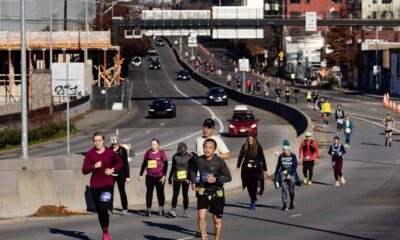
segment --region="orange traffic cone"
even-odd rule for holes
[[[391,109],[395,111],[397,110],[396,102],[393,101],[393,105]]]
[[[397,106],[397,112],[400,113],[400,103],[398,103]]]
[[[386,106],[386,94],[384,94],[383,99],[383,105]]]

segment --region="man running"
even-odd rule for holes
[[[300,143],[299,152],[299,157],[300,163],[303,162],[303,166],[304,184],[312,185],[312,181],[314,166],[314,162],[319,162],[319,154],[318,147],[316,143],[312,138],[312,134],[308,131],[306,134],[306,139]]]
[[[337,124],[337,134],[340,135],[342,130],[343,123],[345,116],[344,110],[343,110],[341,105],[338,105],[336,110],[335,111],[335,117]]]
[[[319,103],[317,103],[319,98],[319,94],[317,90],[314,90],[313,95],[312,93],[313,107],[314,112],[317,108],[317,104]]]
[[[286,87],[285,92],[286,102],[289,103],[290,99],[291,91],[289,87]]]
[[[276,98],[277,102],[280,102],[280,98],[281,96],[282,90],[279,85],[278,85],[276,89],[275,88]]]
[[[298,103],[298,98],[300,93],[300,89],[296,86],[294,89],[295,98],[295,102]]]
[[[202,240],[207,240],[206,227],[207,210],[214,215],[213,216],[215,233],[215,240],[221,240],[222,220],[223,212],[225,201],[223,184],[232,181],[230,172],[228,167],[224,160],[215,154],[218,146],[216,141],[209,138],[204,141],[203,146],[203,150],[204,154],[195,160],[191,172],[192,191],[196,191],[198,214],[198,224],[200,231]]]
[[[342,173],[343,163],[343,156],[346,152],[346,151],[343,145],[339,143],[339,137],[335,136],[333,141],[334,141],[332,145],[329,148],[328,152],[329,154],[332,158],[332,165],[334,173],[335,181],[335,187],[339,187],[342,183],[343,186],[346,182],[344,178]]]
[[[392,133],[393,129],[395,126],[395,122],[392,116],[391,117],[391,112],[388,112],[386,117],[384,118],[383,123],[385,126],[385,146],[387,146],[389,142],[389,147],[391,147],[392,143]]]

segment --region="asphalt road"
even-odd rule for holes
[[[385,147],[384,142],[382,120],[386,111],[380,104],[380,100],[363,96],[354,96],[324,90],[324,95],[329,95],[333,105],[341,103],[346,111],[352,113],[355,131],[352,137],[351,147],[345,157],[343,173],[347,181],[346,185],[339,187],[333,187],[334,180],[330,162],[326,152],[336,131],[332,120],[328,128],[322,128],[319,119],[319,113],[307,107],[303,99],[297,106],[314,120],[315,128],[315,139],[320,144],[321,163],[315,167],[314,185],[296,188],[296,209],[287,212],[281,211],[280,190],[273,189],[269,186],[263,196],[259,198],[257,211],[247,210],[249,200],[245,192],[228,196],[224,216],[223,239],[397,239],[400,233],[398,226],[399,218],[400,188],[399,137],[397,129],[395,132],[393,148]],[[196,230],[196,212],[191,201],[190,219],[177,218],[171,219],[155,216],[148,218],[141,216],[142,212],[132,209],[126,218],[114,213],[111,222],[111,233],[115,239],[189,239]],[[92,215],[83,217],[55,218],[26,221],[18,224],[8,221],[0,225],[0,232],[3,239],[100,239],[101,235],[96,216]],[[156,96],[165,96],[172,88],[168,84],[158,88],[164,82],[172,81],[173,73],[156,71],[147,72],[148,76],[157,75],[157,79],[149,77],[150,90],[157,89]],[[197,106],[195,111],[189,114],[199,114],[193,117],[193,123],[186,122],[164,131],[172,131],[179,134],[182,129],[198,132],[201,121],[196,116],[210,114],[202,107]],[[137,117],[132,124],[143,124],[143,128],[131,128],[141,137],[145,129],[161,131],[159,121],[165,121],[165,125],[172,124],[167,120],[155,120],[150,124],[142,117]],[[193,96],[204,96],[205,89],[192,82],[176,83],[182,91]],[[271,142],[279,143],[286,134],[273,136],[288,126],[276,126],[278,131],[260,136],[261,142],[267,146]],[[169,64],[173,71],[176,66],[167,47],[160,49],[162,65]],[[178,105],[179,116],[186,108],[192,108],[192,102],[174,99]],[[232,110],[222,107],[212,107],[216,115],[223,119]],[[226,139],[229,147],[235,151],[244,139]],[[149,103],[146,98],[136,102],[139,111]],[[209,220],[208,229],[212,239],[212,225]],[[268,119],[268,115],[262,118],[262,124]],[[146,91],[141,84],[138,84],[142,91]],[[269,169],[269,174],[273,173],[274,169]],[[143,98],[149,95],[136,95]],[[393,116],[398,119],[399,114]]]

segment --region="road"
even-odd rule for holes
[[[333,187],[334,180],[330,160],[327,154],[327,148],[336,132],[334,124],[331,122],[328,128],[322,128],[318,112],[311,110],[303,101],[294,105],[313,118],[315,126],[315,138],[319,143],[321,154],[321,163],[316,166],[313,185],[296,188],[296,209],[287,212],[281,211],[280,191],[268,186],[264,196],[260,197],[256,211],[247,210],[249,200],[245,192],[228,196],[224,217],[223,239],[379,239],[397,239],[400,233],[398,226],[399,216],[400,189],[399,136],[396,129],[393,147],[385,147],[381,121],[386,111],[380,104],[380,100],[363,96],[353,96],[324,90],[323,94],[329,95],[334,107],[341,102],[346,112],[351,112],[355,127],[355,132],[352,137],[351,147],[345,156],[344,175],[347,181],[346,185],[339,187]],[[187,116],[192,122],[178,119],[178,123],[167,120],[148,120],[141,117],[131,120],[127,118],[126,129],[147,140],[151,137],[144,133],[148,130],[157,131],[157,135],[171,137],[183,130],[196,133],[204,116],[210,113],[202,107],[188,100],[178,100],[179,95],[171,84],[174,75],[173,71],[179,69],[172,57],[169,48],[160,48],[161,63],[169,66],[163,71],[145,71],[134,69],[136,75],[140,75],[149,82],[149,88],[158,96],[174,96],[178,106],[179,115],[185,111],[196,116]],[[126,218],[115,213],[111,220],[111,233],[115,239],[190,239],[197,228],[195,206],[192,200],[189,219],[179,217],[172,219],[155,216],[148,218],[142,216],[143,212],[132,209]],[[100,239],[101,235],[96,216],[91,216],[31,220],[16,224],[6,223],[0,224],[0,231],[2,238],[13,239]],[[262,126],[267,130],[259,138],[264,145],[280,143],[283,137],[287,137],[287,127],[277,119],[272,123],[276,127]],[[175,83],[180,90],[193,97],[204,96],[205,89],[192,81]],[[135,105],[139,113],[149,103],[147,90],[138,82],[133,88],[141,87],[141,95],[136,95]],[[230,102],[229,108],[214,107],[210,108],[223,120],[231,110],[234,103]],[[237,151],[244,139],[225,138],[230,148]],[[274,120],[273,116],[254,110],[262,118],[261,122]],[[209,220],[208,229],[212,239],[212,226]],[[163,121],[170,129],[159,127]],[[274,169],[268,169],[269,173],[273,173]],[[133,137],[128,134],[122,137]],[[143,149],[147,145],[144,140]],[[191,111],[184,108],[195,109]],[[398,113],[395,118],[399,119]]]

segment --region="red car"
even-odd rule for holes
[[[249,111],[246,105],[239,105],[235,107],[235,109],[232,118],[227,120],[229,123],[229,135],[232,136],[246,136],[250,134],[254,134],[257,135],[257,122],[259,122],[259,119],[256,119],[251,111]]]

